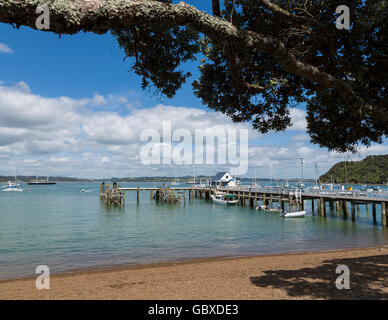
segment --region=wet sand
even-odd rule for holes
[[[388,299],[388,246],[378,248],[354,249],[334,251],[271,255],[252,257],[211,259],[115,268],[108,270],[83,271],[50,276],[50,290],[37,290],[35,284],[35,278],[0,281],[0,299],[256,299]],[[335,273],[338,265],[346,265],[350,270],[350,290],[338,290],[334,282],[339,275]]]

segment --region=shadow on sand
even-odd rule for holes
[[[314,268],[304,268],[297,270],[271,270],[263,271],[265,275],[250,278],[251,282],[258,287],[270,287],[286,290],[290,298],[303,298],[310,297],[314,299],[388,299],[388,255],[379,255],[366,257],[337,259],[323,261],[323,264]],[[340,274],[336,274],[335,271],[338,265],[347,265],[350,271],[350,290],[343,289],[339,290],[336,288],[335,281]]]

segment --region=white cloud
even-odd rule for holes
[[[109,174],[104,169],[106,163],[110,162],[109,169],[116,170],[122,168],[128,172],[129,167],[133,170],[132,174],[143,172],[139,159],[140,137],[142,131],[150,128],[158,130],[162,136],[163,121],[171,121],[172,130],[183,128],[189,130],[193,136],[196,129],[213,129],[244,128],[249,129],[253,138],[260,136],[252,130],[248,124],[235,125],[230,119],[223,114],[194,108],[178,107],[159,105],[145,109],[136,109],[137,101],[132,102],[126,97],[119,95],[110,95],[106,97],[96,93],[91,98],[75,99],[64,97],[48,98],[32,93],[29,87],[25,82],[21,81],[12,86],[6,86],[0,83],[0,158],[9,160],[0,162],[0,171],[8,170],[10,165],[18,159],[23,171],[31,170],[30,174],[47,174],[40,172],[35,172],[38,163],[41,167],[58,169],[60,163],[62,171],[49,174],[71,174],[75,172],[83,177],[88,173],[93,176],[104,173]],[[118,113],[111,109],[113,104],[119,110],[123,105],[126,114]],[[27,157],[34,157],[40,161],[34,161]],[[132,109],[129,114],[127,109]]]
[[[219,128],[227,130],[229,128],[244,128],[250,130],[250,138],[258,137],[258,134],[252,130],[248,124],[242,124],[236,125],[226,116],[220,113],[212,112],[194,108],[177,107],[160,105],[150,108],[133,110],[131,114],[124,116],[111,112],[100,112],[94,114],[84,121],[82,128],[91,140],[104,144],[119,145],[138,143],[141,132],[147,129],[155,129],[162,135],[163,121],[171,121],[173,131],[176,129],[183,128],[189,130],[193,137],[196,129],[208,129],[215,130]]]
[[[151,166],[144,167],[139,161],[140,135],[144,129],[156,129],[162,137],[163,121],[171,121],[173,131],[182,128],[187,129],[194,138],[195,129],[213,129],[244,128],[249,130],[250,145],[249,150],[249,160],[250,172],[245,176],[253,176],[255,168],[259,177],[268,177],[268,165],[272,163],[274,177],[298,177],[300,172],[299,157],[305,157],[305,176],[314,177],[314,163],[319,162],[320,174],[338,161],[344,160],[345,154],[332,153],[314,147],[308,143],[308,136],[304,132],[306,128],[305,111],[295,108],[291,110],[292,120],[294,126],[287,134],[288,139],[285,144],[259,145],[261,136],[247,124],[235,124],[224,114],[201,109],[160,105],[141,109],[135,95],[130,96],[112,95],[103,96],[96,92],[92,97],[80,99],[65,97],[48,98],[32,93],[28,85],[22,81],[12,86],[6,86],[0,81],[0,174],[9,174],[10,168],[18,167],[18,173],[34,175],[60,175],[86,177],[130,176],[149,175],[175,175],[172,165],[158,166],[155,171]],[[388,153],[388,145],[373,145],[370,149],[360,148],[361,156]],[[197,166],[197,174],[213,174],[215,170],[225,169],[225,166]],[[192,174],[193,170],[191,166],[179,166],[177,174]]]
[[[97,93],[96,92],[92,100],[94,104],[99,105],[103,105],[107,103],[107,101],[104,96],[101,95]]]
[[[290,113],[292,121],[292,127],[288,130],[293,130],[306,131],[307,125],[306,116],[306,112],[303,110],[296,108],[291,108]]]
[[[0,53],[5,53],[12,54],[14,51],[7,45],[3,43],[0,43]]]
[[[306,134],[298,134],[293,136],[292,135],[291,141],[299,142],[304,141],[305,141],[309,140],[309,136]]]

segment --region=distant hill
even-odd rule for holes
[[[364,160],[360,161],[349,161],[346,163],[347,169],[347,179],[348,183],[356,183],[379,184],[388,184],[388,155],[376,155],[374,156],[367,156]],[[345,181],[345,161],[336,164],[325,174],[319,178],[320,182],[329,182],[333,179],[333,182],[344,183]]]
[[[72,177],[49,177],[50,182],[51,181],[64,182],[84,182],[93,181],[95,180],[87,179],[80,179]],[[18,181],[25,182],[34,181],[36,178],[36,176],[28,176],[18,175],[17,178]],[[16,176],[0,176],[0,182],[13,181],[14,181],[15,177]],[[47,178],[42,176],[38,178],[44,180]]]

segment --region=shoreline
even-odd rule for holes
[[[0,299],[338,299],[369,299],[388,299],[388,288],[385,284],[388,279],[388,244],[378,247],[337,249],[331,250],[235,257],[222,257],[195,259],[180,261],[121,266],[74,271],[50,275],[50,290],[36,290],[35,283],[36,277],[0,280]],[[335,273],[335,265],[349,265],[350,270],[357,268],[357,276],[353,276],[353,290],[337,290],[332,279],[338,277]],[[306,277],[311,283],[311,291],[306,283]],[[296,294],[293,290],[299,291],[303,294]],[[301,279],[299,284],[295,279]]]
[[[342,252],[375,249],[386,248],[388,253],[388,243],[380,246],[366,247],[353,247],[332,249],[316,250],[307,250],[286,252],[245,255],[218,256],[198,258],[190,258],[178,260],[170,260],[145,263],[136,263],[132,264],[128,263],[99,266],[87,268],[77,268],[66,271],[61,271],[57,273],[51,273],[51,276],[56,277],[64,277],[73,275],[77,275],[112,272],[119,271],[134,270],[167,266],[174,266],[182,264],[191,264],[211,262],[222,261],[226,261],[246,259],[265,257],[274,257],[300,255],[317,253],[322,254],[333,252]],[[13,278],[0,279],[0,283],[36,279],[37,275],[30,275],[28,276],[24,276]]]

